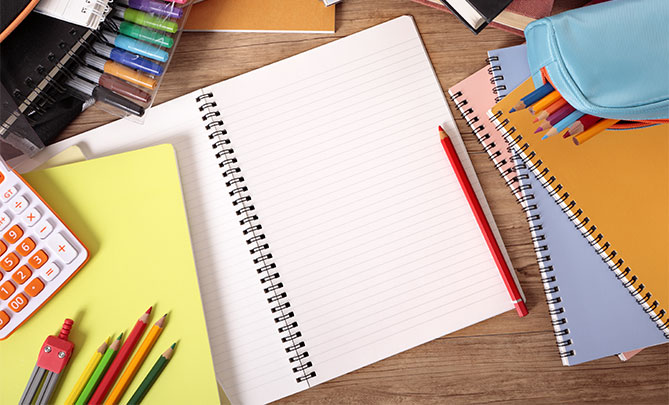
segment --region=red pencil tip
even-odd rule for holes
[[[535,123],[539,121],[539,118],[535,118],[533,121],[533,123]]]
[[[570,136],[570,132],[568,130],[563,136],[563,138],[566,138]]]
[[[439,131],[444,132],[445,132],[443,128],[440,126],[438,126]]]
[[[149,314],[150,314],[152,310],[152,306],[144,313]]]

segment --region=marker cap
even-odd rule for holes
[[[113,61],[107,61],[104,66],[104,72],[105,72],[134,84],[153,90],[157,85],[157,81],[141,73]]]
[[[131,8],[162,16],[180,19],[183,15],[183,10],[179,8],[175,7],[173,3],[166,3],[157,1],[149,0],[126,0],[127,3]]]
[[[149,44],[123,35],[117,35],[114,42],[115,46],[148,58],[160,61],[161,62],[167,62],[168,58],[168,53]],[[104,35],[108,35],[106,32]]]
[[[155,16],[141,11],[128,8],[117,8],[116,15],[119,15],[127,21],[150,28],[172,33],[176,32],[178,28],[178,24],[172,20],[166,19],[163,17]]]
[[[163,72],[163,67],[155,63],[130,52],[117,48],[111,50],[109,58],[124,65],[153,75],[160,76]]]
[[[160,46],[167,48],[171,48],[174,44],[174,40],[168,36],[144,27],[125,21],[124,21],[119,24],[119,32],[124,35],[151,43]]]
[[[148,103],[151,97],[150,94],[120,79],[110,75],[110,74],[105,73],[100,75],[98,82],[100,85],[120,95],[137,102]]]

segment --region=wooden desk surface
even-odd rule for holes
[[[285,399],[283,403],[342,402],[386,403],[415,402],[465,403],[502,402],[525,403],[533,402],[570,403],[586,401],[624,403],[669,404],[669,345],[647,349],[625,364],[613,356],[574,367],[562,367],[552,332],[549,316],[525,217],[462,119],[458,119],[458,126],[463,136],[527,298],[530,315],[521,319],[512,311],[392,357]],[[337,6],[335,34],[184,33],[158,94],[158,103],[293,55],[404,14],[412,15],[416,21],[444,91],[485,65],[486,50],[521,44],[522,38],[490,27],[475,37],[452,16],[405,0],[347,0]],[[67,129],[61,137],[68,137],[111,121],[113,117],[93,107],[81,115]],[[459,116],[451,103],[454,116]]]

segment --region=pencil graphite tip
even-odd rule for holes
[[[535,123],[539,121],[539,118],[538,117],[533,119],[533,123]]]
[[[544,140],[548,138],[548,135],[544,135],[541,139],[542,140]]]
[[[174,343],[170,346],[171,349],[175,349],[177,343],[176,342]]]
[[[150,314],[152,310],[152,306],[150,307],[149,308],[145,313],[147,314]]]
[[[534,131],[535,134],[540,132],[544,129],[542,127],[538,127],[536,131],[535,129],[535,133]]]
[[[570,132],[568,130],[563,136],[563,138],[566,138],[570,136]]]
[[[515,106],[513,109],[512,107],[509,111],[509,113],[512,113],[516,111]]]
[[[116,340],[121,340],[123,335],[123,332],[121,333],[120,334],[117,338]]]

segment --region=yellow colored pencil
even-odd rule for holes
[[[74,404],[99,362],[103,356],[107,348],[108,344],[110,338],[107,338],[97,350],[89,361],[83,372],[77,381],[73,389],[65,401],[65,405],[74,405]]]
[[[618,122],[618,120],[612,119],[602,119],[591,127],[580,134],[576,135],[573,139],[573,141],[576,145],[580,145],[600,133],[607,129]]]
[[[544,109],[562,98],[560,94],[556,91],[553,91],[547,95],[543,98],[538,101],[528,109],[533,114],[534,114]]]
[[[123,373],[105,401],[104,400],[104,405],[109,405],[118,404],[121,398],[130,384],[151,349],[157,340],[163,329],[167,314],[166,314],[156,322],[150,330],[144,340],[131,360]]]

